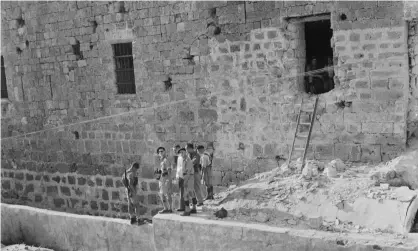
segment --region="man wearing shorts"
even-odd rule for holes
[[[164,147],[160,147],[157,149],[157,153],[159,157],[160,162],[159,171],[161,174],[159,181],[159,190],[160,188],[159,194],[164,207],[164,209],[158,212],[162,214],[167,213],[172,213],[172,178],[171,174],[172,170],[172,164],[168,158],[167,159],[165,149]]]

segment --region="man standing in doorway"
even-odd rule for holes
[[[187,146],[187,151],[189,155],[189,158],[192,160],[194,169],[194,184],[195,196],[192,201],[195,208],[196,203],[198,207],[203,205],[203,197],[201,191],[201,173],[200,175],[201,170],[200,161],[200,157],[198,153],[194,150],[194,147],[192,143],[188,143]],[[196,213],[196,210],[192,210],[191,213]]]
[[[130,217],[130,223],[133,224],[137,223],[139,225],[145,224],[145,222],[144,221],[140,219],[140,208],[139,197],[137,194],[138,176],[139,164],[135,162],[136,163],[133,163],[129,169],[125,170],[124,174],[122,176],[122,182],[124,185],[126,189],[126,193],[128,202],[128,210]]]
[[[213,151],[213,147],[212,145],[208,145],[206,152],[203,145],[202,147],[202,145],[198,147],[198,151],[200,155],[201,159],[202,172],[202,176],[203,184],[205,185],[207,193],[205,200],[212,200],[214,199],[213,195],[212,174],[212,169]]]
[[[159,170],[161,174],[161,176],[159,180],[159,184],[160,192],[159,190],[160,197],[164,207],[164,209],[158,213],[164,214],[165,213],[172,213],[172,178],[171,174],[172,170],[172,165],[169,160],[166,156],[165,148],[164,147],[160,147],[156,150],[159,156],[160,161],[160,165]]]

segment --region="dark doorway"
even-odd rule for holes
[[[308,22],[305,23],[306,60],[306,70],[307,74],[305,78],[305,89],[307,93],[317,94],[326,93],[334,88],[334,83],[333,78],[334,74],[333,65],[333,49],[331,45],[332,32],[330,19]]]
[[[1,56],[1,98],[7,99],[8,97],[7,87],[6,82],[6,77],[5,73],[4,60],[3,56]]]
[[[413,233],[418,233],[418,210],[417,212],[414,219],[410,232]]]

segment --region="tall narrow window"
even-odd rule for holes
[[[5,73],[4,60],[3,56],[1,56],[1,98],[7,99],[8,97],[7,87],[6,82],[6,77]]]
[[[135,84],[134,69],[132,51],[132,43],[121,43],[119,44],[113,44],[113,49],[115,61],[116,78],[116,82],[118,94],[135,94],[136,92]]]

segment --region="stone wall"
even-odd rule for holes
[[[6,170],[2,170],[1,176],[2,182],[2,200],[15,204],[23,204],[73,213],[105,216],[119,218],[124,218],[128,217],[128,208],[125,189],[119,177],[104,176],[99,174],[97,175],[83,175],[79,173],[52,173],[38,172],[35,170],[19,170],[10,169]],[[158,184],[155,180],[147,179],[140,179],[138,189],[140,204],[140,214],[148,216],[155,215],[162,207],[158,195]]]
[[[408,33],[402,2],[221,2],[2,2],[2,50],[5,60],[9,102],[2,104],[2,175],[9,178],[3,182],[2,200],[53,208],[72,208],[72,200],[87,201],[87,210],[102,202],[95,197],[103,195],[102,188],[110,194],[119,188],[94,187],[98,184],[76,186],[69,197],[61,196],[61,191],[51,178],[72,176],[94,181],[96,177],[116,183],[124,168],[134,161],[141,161],[143,179],[151,178],[155,162],[155,149],[161,145],[170,148],[173,143],[215,143],[214,178],[215,185],[227,185],[276,167],[276,156],[287,158],[296,125],[296,119],[302,97],[308,100],[299,83],[305,60],[303,34],[303,25],[289,21],[285,18],[331,13],[336,89],[320,96],[318,115],[314,125],[309,157],[326,160],[338,157],[344,160],[365,162],[386,160],[398,155],[405,146],[407,113],[409,96],[407,41]],[[113,53],[111,43],[133,41],[136,94],[122,95],[116,93]],[[23,183],[13,177],[26,174],[48,178],[50,183],[34,181],[34,192],[9,192]],[[153,207],[154,199],[144,198],[146,207]],[[172,88],[166,89],[163,82],[172,78]],[[79,43],[81,54],[77,56],[72,48]],[[352,102],[350,107],[337,106],[341,101]],[[220,28],[221,34],[214,35],[214,27]],[[103,214],[110,214],[113,205],[105,202],[110,210]],[[52,185],[58,193],[47,193]]]

